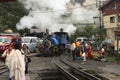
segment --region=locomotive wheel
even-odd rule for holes
[[[44,45],[44,47],[50,48],[52,46],[51,41],[47,40],[45,40]]]
[[[39,53],[37,52],[39,52],[39,48],[36,47],[35,50],[35,52]]]

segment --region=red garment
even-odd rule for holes
[[[91,46],[89,45],[87,46],[86,47],[87,53],[87,57],[90,58],[92,58],[92,53],[93,51]]]

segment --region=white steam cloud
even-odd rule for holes
[[[38,27],[40,30],[41,31],[45,31],[46,28],[48,28],[50,32],[59,31],[60,27],[61,28],[65,29],[63,30],[69,33],[73,33],[76,29],[76,27],[72,25],[74,24],[72,23],[87,22],[85,21],[89,22],[93,22],[93,16],[96,16],[97,15],[97,11],[98,11],[95,6],[96,0],[86,0],[86,3],[85,1],[82,7],[81,5],[77,3],[74,5],[73,6],[70,2],[70,0],[18,0],[23,3],[26,9],[29,10],[29,14],[28,15],[21,18],[20,22],[16,25],[17,27],[17,29],[23,29],[27,27],[28,28],[30,28],[34,26]],[[64,16],[62,15],[67,16],[67,17],[64,18],[60,16]],[[68,16],[69,14],[71,16]],[[88,5],[90,6],[87,6]]]
[[[93,17],[94,17],[98,16],[98,12],[99,12],[97,8],[96,7],[96,0],[87,0],[83,3],[82,7],[81,5],[77,3],[74,7],[74,9],[72,11],[72,17],[71,18],[73,23],[94,23],[94,21]]]

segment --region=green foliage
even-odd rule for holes
[[[22,16],[27,14],[27,9],[26,11],[24,7],[21,3],[17,1],[15,2],[1,3],[0,4],[0,11],[1,9],[0,14],[0,28],[1,32],[4,32],[4,30],[8,29],[12,29],[15,33],[17,31],[16,28],[16,22],[17,24]]]
[[[75,34],[71,34],[70,37],[70,42],[74,42],[77,35]]]
[[[86,26],[84,29],[83,34],[82,32],[81,37],[82,35],[88,37],[89,38],[94,34],[94,30],[92,26]]]
[[[74,34],[70,35],[70,40],[71,42],[76,41],[74,40],[78,37],[82,37],[83,36],[89,38],[91,38],[93,34],[95,37],[96,34],[100,34],[100,29],[99,28],[95,28],[91,25],[87,25],[85,26],[77,27],[76,32],[75,30]],[[104,35],[103,39],[105,36],[105,30],[103,30],[101,31],[102,35]],[[97,42],[98,42],[98,41],[97,40]]]
[[[114,56],[106,56],[107,61],[110,62],[116,62],[116,57]]]

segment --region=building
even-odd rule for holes
[[[17,0],[0,0],[0,4],[2,2],[12,2]]]
[[[109,1],[105,2],[105,4],[99,8],[100,10],[101,12],[102,10],[103,19],[103,23],[105,30],[106,28],[107,37],[108,39],[112,39],[113,43],[115,46],[115,50],[117,50],[117,38],[116,37],[118,36],[115,35],[116,29],[117,31],[120,26],[120,0],[107,0]],[[119,45],[120,47],[120,43],[119,41]]]

